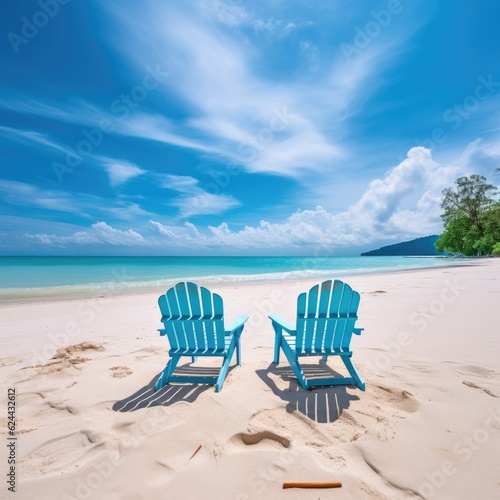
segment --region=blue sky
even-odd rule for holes
[[[480,2],[415,0],[357,1],[147,1],[42,0],[2,3],[0,17],[0,215],[0,255],[354,255],[364,250],[442,231],[439,203],[442,189],[451,185],[458,176],[479,173],[498,185],[500,119],[500,5],[494,0]]]

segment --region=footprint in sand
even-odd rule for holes
[[[50,440],[46,442],[28,455],[23,461],[25,467],[31,468],[35,474],[45,475],[50,474],[60,474],[69,469],[81,466],[91,458],[94,453],[89,453],[99,447],[94,436],[89,431],[81,431],[71,434]]]
[[[468,387],[480,390],[487,394],[488,395],[495,398],[498,398],[498,396],[493,393],[489,390],[479,386],[476,384],[472,382],[468,381],[463,381],[462,383]]]
[[[19,406],[23,408],[23,411],[19,418],[19,433],[35,430],[46,425],[50,425],[64,421],[75,416],[78,412],[74,407],[64,404],[64,402],[52,401],[49,396],[41,393],[19,393]]]
[[[409,413],[413,413],[417,411],[419,407],[419,403],[412,394],[407,391],[380,385],[375,385],[374,387],[380,395],[377,399],[391,404],[398,409]]]
[[[128,376],[132,374],[133,373],[131,369],[125,366],[117,366],[110,368],[112,378],[123,378]]]
[[[285,437],[267,430],[251,433],[239,433],[230,438],[229,443],[241,447],[261,445],[266,448],[282,448],[280,447],[289,448],[290,446],[290,440]]]
[[[44,375],[57,374],[71,368],[82,370],[77,366],[91,360],[91,358],[81,356],[79,353],[91,351],[103,351],[104,347],[100,344],[86,341],[79,344],[64,347],[57,350],[48,363],[32,366],[27,366],[20,369],[23,370],[33,368],[37,369],[38,373],[37,374],[22,381],[23,382],[28,382],[40,375]]]
[[[100,352],[105,350],[104,349],[103,345],[87,341],[78,344],[69,346],[58,349],[54,355],[53,355],[52,359],[65,359],[70,358],[76,353],[80,353],[86,351],[92,350]]]

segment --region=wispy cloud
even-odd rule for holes
[[[71,99],[63,106],[58,102],[42,101],[26,96],[0,98],[0,107],[21,113],[26,113],[88,127],[98,127],[103,119],[112,123],[113,133],[166,144],[213,156],[218,159],[243,165],[247,172],[266,173],[294,178],[306,189],[314,190],[316,186],[308,172],[316,172],[327,180],[336,169],[341,169],[352,153],[346,146],[349,119],[361,110],[364,102],[381,83],[377,76],[397,55],[394,44],[403,45],[401,37],[387,42],[380,37],[351,61],[346,61],[343,57],[331,58],[331,54],[320,54],[317,46],[310,41],[303,40],[296,43],[297,56],[306,56],[310,68],[317,72],[313,82],[307,77],[284,78],[266,77],[259,65],[259,53],[268,49],[234,30],[215,29],[214,23],[206,23],[207,18],[228,26],[253,26],[270,32],[295,30],[313,23],[289,21],[276,17],[258,18],[239,4],[218,1],[214,2],[193,2],[172,7],[147,1],[140,10],[130,3],[109,11],[117,26],[111,34],[117,51],[126,59],[134,63],[138,76],[147,68],[160,68],[162,78],[154,92],[171,100],[172,90],[182,103],[185,120],[174,120],[159,109],[153,113],[143,110],[129,109],[126,117],[116,113],[111,101],[108,108],[78,99]],[[169,47],[168,51],[157,51],[159,45]],[[119,176],[115,175],[112,182],[120,184]]]
[[[24,114],[29,114],[76,125],[97,128],[102,130],[103,120],[109,125],[105,128],[104,133],[116,134],[144,139],[182,147],[189,149],[216,154],[223,153],[210,145],[207,140],[193,138],[193,131],[188,129],[183,131],[164,116],[157,114],[148,114],[144,112],[138,111],[126,116],[113,112],[110,105],[110,110],[97,106],[82,99],[69,99],[62,111],[60,103],[48,101],[43,102],[28,95],[22,95],[18,97],[0,98],[0,108]],[[38,132],[18,130],[3,126],[0,132],[12,135],[16,134],[19,139],[32,140],[49,145],[62,151],[67,150],[54,142],[49,143],[48,139]]]
[[[256,19],[252,21],[252,25],[256,31],[260,31],[269,32],[281,35],[285,35],[293,31],[298,29],[298,25],[293,22],[288,22],[282,19],[276,19],[273,17],[265,19]]]
[[[18,181],[0,180],[0,193],[3,204],[15,207],[32,207],[42,210],[50,212],[57,212],[71,216],[76,216],[88,219],[106,216],[113,216],[114,218],[126,220],[131,224],[141,218],[155,216],[155,214],[145,210],[135,203],[120,199],[109,199],[98,196],[75,192],[68,192],[59,190],[45,189],[35,185]]]
[[[209,193],[200,186],[198,180],[190,176],[181,176],[169,174],[155,174],[155,178],[158,179],[162,188],[172,190],[180,193],[180,196],[171,200],[170,203],[180,209],[180,218],[186,218],[198,215],[215,214],[221,214],[242,204],[230,195]]]
[[[103,157],[96,158],[99,160],[107,172],[109,176],[112,186],[117,186],[126,182],[135,177],[145,174],[145,171],[137,166],[125,160],[119,160]]]
[[[391,37],[380,36],[348,62],[339,51],[320,53],[317,45],[307,39],[299,40],[294,44],[298,59],[306,59],[306,67],[315,72],[314,81],[307,75],[295,74],[293,79],[266,75],[258,62],[268,48],[267,43],[260,43],[246,31],[216,29],[213,23],[206,23],[206,17],[231,27],[252,26],[256,29],[268,32],[298,30],[306,25],[276,17],[259,18],[239,5],[219,1],[209,5],[203,2],[185,7],[179,5],[174,8],[146,2],[143,12],[121,9],[110,14],[119,19],[121,28],[114,35],[117,50],[126,58],[134,60],[137,68],[159,63],[170,75],[161,84],[167,94],[174,92],[189,110],[189,117],[184,123],[184,130],[197,137],[196,143],[210,144],[217,156],[243,165],[246,171],[291,177],[299,182],[304,189],[315,189],[309,173],[313,171],[330,180],[334,171],[343,168],[352,152],[346,145],[349,134],[349,120],[359,112],[368,98],[384,82],[379,76],[404,49],[405,43],[416,29],[391,31]],[[155,48],[159,43],[169,47],[168,53],[159,55]],[[276,115],[285,115],[285,121],[276,122]]]
[[[67,152],[67,149],[52,138],[46,134],[31,130],[20,129],[4,126],[0,126],[0,139],[3,137],[7,138],[11,141],[13,140],[25,145],[31,145],[35,144],[43,147],[57,150],[61,152]]]
[[[81,208],[69,194],[54,190],[45,190],[31,184],[8,180],[0,180],[0,191],[3,201],[9,204],[17,206],[26,206],[37,207],[45,209],[74,214],[75,213],[82,214]]]
[[[199,17],[190,15],[181,9],[168,11],[156,5],[148,13],[148,17],[134,17],[134,24],[143,26],[137,38],[119,44],[119,50],[136,60],[137,65],[144,65],[145,61],[153,64],[157,57],[157,51],[152,51],[151,40],[161,40],[172,49],[160,62],[171,76],[162,83],[169,92],[174,90],[182,100],[190,105],[191,117],[187,123],[203,137],[209,139],[223,156],[244,165],[248,171],[268,172],[294,177],[301,175],[301,168],[305,166],[313,170],[324,169],[337,158],[340,150],[335,141],[325,136],[307,110],[313,105],[311,97],[304,94],[304,89],[290,84],[283,84],[278,88],[274,82],[268,81],[257,73],[251,53],[256,48],[243,45],[228,34],[216,32]],[[284,109],[288,110],[290,121],[278,123],[276,114]],[[309,147],[311,137],[323,147],[314,148],[314,155],[310,154],[313,148]],[[121,12],[121,20],[127,25],[131,22],[131,18]],[[142,37],[140,33],[154,33],[154,36]],[[289,152],[285,155],[278,154],[285,149]],[[252,154],[241,154],[250,149]],[[301,152],[294,155],[289,151]]]
[[[237,26],[248,21],[249,16],[243,6],[230,2],[225,2],[221,0],[202,0],[199,4],[200,10],[203,16],[217,21],[223,24],[233,27]]]

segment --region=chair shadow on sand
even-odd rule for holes
[[[349,408],[351,401],[359,400],[358,396],[347,393],[347,387],[355,388],[355,386],[316,387],[306,391],[298,383],[290,366],[281,366],[271,363],[267,369],[256,370],[257,375],[270,387],[274,394],[287,402],[286,409],[287,413],[299,412],[317,423],[331,423],[340,418],[343,410]],[[317,365],[302,365],[305,376],[311,378],[340,377],[340,374],[327,365],[323,360]],[[279,389],[270,374],[280,378],[289,384],[287,389]]]
[[[133,394],[115,403],[112,408],[116,412],[129,412],[156,406],[170,406],[180,402],[188,403],[192,403],[204,392],[208,390],[214,390],[213,385],[185,384],[167,385],[155,392],[155,385],[162,372],[161,372],[147,384]],[[192,366],[192,363],[187,363],[176,368],[176,373],[188,376],[217,376],[220,370],[220,367],[208,367]]]

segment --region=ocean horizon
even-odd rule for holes
[[[376,257],[187,257],[149,257],[43,256],[0,257],[0,303],[79,298],[163,291],[178,282],[190,280],[206,285],[215,283],[222,284],[274,282],[316,278],[321,279],[340,278],[344,276],[395,272],[449,265],[463,259],[448,257],[396,257],[392,256]]]

